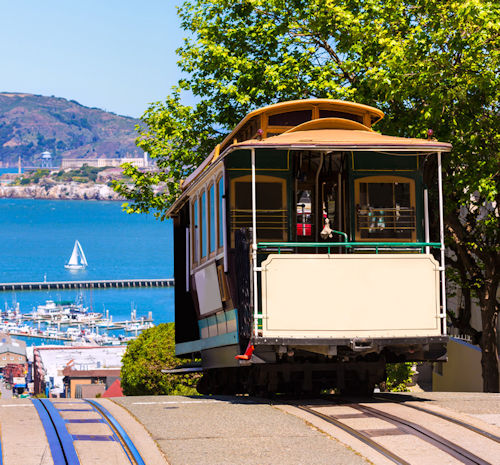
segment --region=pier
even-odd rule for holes
[[[0,283],[0,291],[23,291],[36,290],[65,289],[110,288],[154,287],[174,287],[174,278],[162,278],[160,279],[133,279],[111,280],[68,281],[54,281],[32,282]]]

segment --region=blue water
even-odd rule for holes
[[[120,202],[68,201],[57,201],[22,199],[0,199],[0,282],[9,282],[108,279],[149,278],[173,278],[172,221],[160,222],[148,215],[127,215],[122,211]],[[134,288],[128,289],[84,290],[82,296],[86,305],[99,312],[108,309],[114,320],[122,320],[130,318],[131,305],[137,308],[137,315],[145,315],[152,310],[155,323],[173,321],[173,288]],[[15,301],[19,302],[22,312],[32,311],[32,307],[43,303],[47,300],[75,300],[80,292],[75,290],[59,291],[45,291],[0,292],[0,306],[11,305]],[[89,265],[86,270],[70,271],[64,268],[64,264],[68,261],[76,238],[80,241]]]
[[[4,174],[5,173],[16,173],[18,172],[18,168],[16,167],[12,167],[10,168],[0,168],[0,175]],[[23,171],[22,169],[21,171]]]

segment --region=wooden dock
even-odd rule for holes
[[[134,279],[112,280],[69,281],[54,281],[32,282],[0,283],[0,291],[27,291],[31,290],[70,289],[103,288],[101,289],[110,288],[155,287],[174,287],[174,278],[163,278],[161,279]]]

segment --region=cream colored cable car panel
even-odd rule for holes
[[[262,264],[262,291],[263,337],[337,337],[341,338],[366,337],[407,337],[440,335],[439,264],[431,255],[412,255],[392,254],[370,255],[355,254],[343,255],[314,255],[310,254],[284,255],[272,254]]]

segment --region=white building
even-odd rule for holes
[[[120,369],[122,364],[121,360],[126,350],[126,346],[86,346],[82,347],[60,346],[45,346],[34,348],[34,362],[33,371],[35,386],[35,392],[40,393],[44,392],[45,386],[48,386],[51,394],[57,396],[63,394],[64,391],[63,372],[65,368],[70,367],[79,370]]]
[[[80,168],[84,165],[101,168],[106,167],[118,167],[124,163],[130,163],[138,168],[149,168],[149,163],[147,154],[145,152],[143,157],[139,157],[131,158],[133,157],[117,158],[105,158],[87,159],[79,158],[75,159],[71,158],[62,158],[61,169],[70,168]]]

